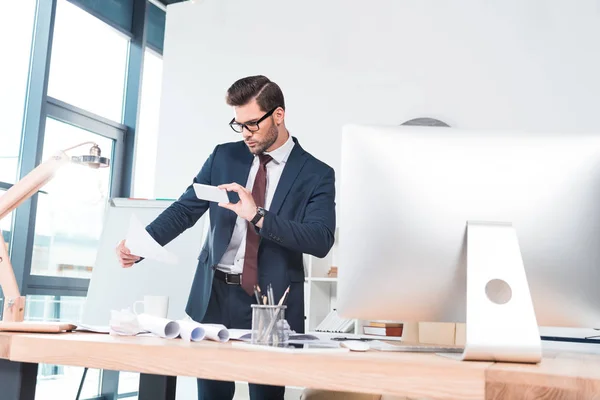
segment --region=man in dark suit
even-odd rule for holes
[[[263,76],[250,76],[237,81],[227,90],[227,103],[234,108],[235,117],[229,122],[230,128],[241,134],[244,140],[217,146],[192,182],[216,186],[227,190],[230,202],[223,205],[198,199],[191,184],[180,198],[156,218],[146,229],[157,242],[164,246],[195,223],[208,209],[210,218],[210,228],[207,239],[202,248],[186,311],[191,318],[199,322],[224,324],[228,328],[251,329],[251,304],[257,303],[252,290],[257,283],[263,290],[271,283],[276,299],[280,299],[286,289],[290,287],[285,315],[290,327],[297,332],[304,332],[304,280],[303,253],[325,257],[334,243],[335,219],[335,178],[333,169],[306,152],[295,138],[291,137],[285,125],[285,104],[282,92],[278,85]],[[212,400],[233,399],[235,383],[198,379],[198,396],[200,400]],[[283,399],[285,387],[250,384],[250,399]],[[117,254],[123,267],[130,267],[141,259],[125,247],[122,241],[117,248]]]

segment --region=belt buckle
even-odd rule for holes
[[[226,284],[231,285],[241,285],[242,279],[242,278],[241,274],[235,275],[238,276],[239,278],[239,282],[234,282],[229,280],[229,277],[234,275],[235,274],[225,274],[225,280]]]

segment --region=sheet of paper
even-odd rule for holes
[[[139,314],[138,319],[139,325],[141,330],[150,332],[160,337],[172,339],[177,337],[180,333],[180,327],[178,322],[174,321],[164,318],[157,317],[146,314]]]
[[[231,346],[243,349],[253,351],[281,352],[290,353],[300,353],[304,354],[317,353],[334,353],[338,352],[342,353],[349,352],[350,349],[337,346],[323,345],[306,343],[298,345],[293,345],[291,344],[285,347],[253,344],[242,341],[240,342],[233,342]]]
[[[252,330],[250,329],[228,329],[229,335],[229,340],[249,341],[251,340]],[[309,334],[297,334],[292,331],[289,335],[289,340],[295,343],[308,343],[318,341],[319,337]]]
[[[220,203],[229,203],[229,199],[226,191],[215,186],[199,184],[192,184],[196,195],[199,199],[204,200]]]
[[[289,335],[289,339],[291,340],[302,341],[309,341],[307,342],[314,341],[318,341],[319,337],[314,335],[308,334],[298,334],[294,333]]]
[[[225,326],[220,324],[201,324],[204,328],[206,333],[205,338],[210,340],[222,342],[226,342],[230,339],[229,332]]]
[[[318,340],[294,339],[290,338],[287,344],[294,345],[306,345],[313,348],[340,348],[340,343],[336,341],[326,340]]]
[[[110,312],[111,316],[109,322],[110,334],[121,335],[135,335],[139,334],[142,330],[140,328],[138,319],[136,315],[129,309],[124,309],[120,310],[111,310]]]
[[[229,333],[229,339],[232,340],[238,340],[247,341],[251,340],[251,336],[252,332],[251,329],[228,329]]]
[[[192,320],[177,320],[180,327],[180,335],[183,340],[188,341],[200,341],[204,339],[206,335],[206,331],[203,325],[196,322]]]
[[[152,238],[143,225],[135,215],[131,215],[129,228],[126,238],[125,246],[129,248],[131,254],[169,264],[177,264],[177,257],[159,244]]]
[[[84,331],[98,333],[110,333],[110,326],[91,325],[78,323],[77,326],[76,331]]]

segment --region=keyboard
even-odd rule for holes
[[[420,344],[392,344],[384,342],[378,341],[374,341],[370,343],[370,348],[375,350],[384,351],[407,352],[415,352],[438,353],[463,353],[464,349],[465,348],[454,346],[426,345]]]

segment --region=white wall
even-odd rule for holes
[[[596,0],[501,0],[493,1],[377,0],[366,2],[342,0],[287,2],[272,0],[200,0],[169,6],[165,41],[163,93],[155,194],[159,197],[176,196],[189,183],[216,143],[238,139],[227,125],[233,114],[224,101],[225,90],[237,78],[252,74],[264,74],[280,84],[288,101],[287,125],[307,150],[337,169],[340,161],[339,144],[341,126],[347,122],[399,124],[413,117],[428,116],[437,117],[456,127],[471,128],[512,128],[536,130],[598,129],[596,118],[600,100],[600,3]]]
[[[164,59],[164,74],[155,193],[159,197],[177,196],[189,184],[216,143],[238,139],[227,125],[233,114],[224,101],[225,90],[238,78],[253,74],[264,74],[280,84],[287,99],[287,126],[308,151],[337,169],[340,162],[339,144],[342,124],[351,123],[399,124],[411,118],[426,116],[438,118],[456,127],[469,128],[544,130],[600,130],[597,121],[600,98],[600,5],[597,0],[454,0],[385,0],[359,1],[339,0],[290,2],[277,0],[198,0],[168,7]]]

